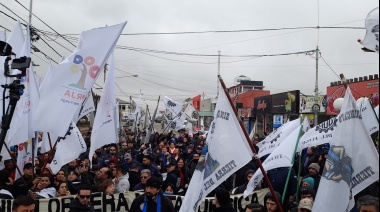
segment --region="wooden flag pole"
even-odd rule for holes
[[[269,179],[266,172],[265,171],[259,158],[256,158],[257,153],[253,145],[250,141],[249,135],[248,134],[241,120],[239,119],[238,119],[240,126],[242,130],[243,131],[247,141],[252,151],[255,155],[254,157],[259,166],[262,173],[264,177],[264,179],[268,186],[273,197],[277,205],[280,209],[280,212],[284,212],[281,206],[280,200],[278,200],[278,199],[273,188]],[[219,75],[218,77],[224,91],[231,106],[234,111],[236,117],[238,117],[238,113],[227,91],[226,85],[225,84],[221,76]]]

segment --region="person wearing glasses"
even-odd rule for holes
[[[175,209],[170,199],[164,196],[161,189],[162,185],[162,180],[156,177],[152,177],[147,181],[145,190],[144,195],[141,195],[135,199],[132,203],[130,210],[130,211],[137,212],[154,212],[158,211],[167,212],[175,212]]]
[[[94,207],[91,203],[91,194],[92,196],[91,187],[88,185],[81,185],[79,189],[79,191],[76,198],[71,201],[69,208],[70,208],[69,212],[93,212],[95,211]]]
[[[135,186],[133,190],[134,191],[142,191],[142,193],[145,189],[147,180],[150,178],[151,178],[151,171],[149,169],[145,169],[141,171],[140,179],[140,183]]]

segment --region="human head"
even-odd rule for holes
[[[174,195],[176,194],[175,190],[175,186],[172,184],[170,183],[166,185],[164,189],[164,192],[167,194]]]
[[[79,187],[78,195],[77,193],[77,197],[79,200],[80,204],[88,206],[87,205],[90,203],[92,191],[91,193],[91,187],[89,185],[83,184]]]
[[[147,166],[151,165],[152,160],[152,156],[148,155],[144,155],[143,158],[143,165]]]
[[[264,212],[265,210],[264,206],[258,203],[252,203],[248,205],[247,204],[246,211],[247,212]]]
[[[226,190],[225,189],[217,188],[215,191],[215,204],[217,207],[218,208],[220,207],[227,206],[231,205],[230,193]]]
[[[109,159],[109,168],[112,169],[116,167],[116,165],[118,162],[117,158],[113,157]]]
[[[196,163],[199,159],[200,157],[200,154],[198,153],[194,153],[193,155],[193,159]]]
[[[269,192],[265,195],[264,199],[265,207],[267,212],[275,212],[280,211],[280,207],[282,207],[280,204],[280,206],[276,204],[276,202],[275,198],[277,198],[278,201],[281,201],[281,195],[277,192],[275,192],[276,197],[273,196],[271,192]]]
[[[315,197],[316,197],[316,193],[313,188],[312,188],[309,186],[304,186],[300,188],[300,197],[301,201],[303,199],[311,199],[309,200],[314,201]]]
[[[68,177],[68,181],[72,182],[78,179],[79,178],[79,174],[74,170],[73,170],[69,172]]]
[[[61,169],[56,175],[56,180],[59,181],[64,181],[66,176],[66,173],[64,169]]]
[[[130,153],[126,153],[124,156],[124,158],[125,162],[130,163],[132,161],[132,157]]]
[[[358,199],[357,204],[359,211],[360,212],[378,212],[379,210],[379,199],[375,197],[368,195],[364,196],[363,196]]]
[[[67,186],[65,181],[62,181],[58,183],[58,188],[57,186],[58,190],[57,193],[60,195],[66,195],[67,190]]]
[[[167,173],[169,173],[175,170],[176,168],[176,164],[177,163],[171,162],[164,167],[167,169]]]
[[[51,182],[51,176],[48,174],[44,174],[42,175],[41,176],[41,184],[42,188],[46,188],[50,186]]]
[[[105,193],[107,195],[113,195],[115,191],[115,187],[113,181],[109,179],[106,180],[99,185],[99,191]]]
[[[74,161],[69,162],[69,164],[68,164],[70,169],[75,169],[77,165],[77,160],[72,160]]]
[[[116,153],[116,147],[115,146],[111,146],[109,149],[110,155],[115,155]]]
[[[151,171],[149,169],[145,169],[141,171],[141,177],[140,175],[141,180],[141,184],[145,185],[146,184],[148,179],[151,178]]]
[[[155,197],[159,193],[161,189],[162,183],[160,179],[155,177],[152,177],[148,179],[146,183],[145,194],[147,198],[151,198]]]
[[[314,187],[315,180],[311,177],[309,177],[302,180],[302,186],[310,186],[311,188],[315,188]]]
[[[309,199],[302,199],[299,204],[298,208],[298,212],[311,212],[312,210],[313,205],[313,201],[312,201]]]
[[[253,176],[255,172],[255,171],[250,169],[248,170],[247,170],[245,174],[247,182],[249,182]]]
[[[24,174],[25,176],[29,178],[33,177],[34,173],[33,167],[32,163],[26,163],[23,168]]]
[[[179,170],[180,169],[184,168],[185,164],[185,160],[183,158],[179,158],[177,162],[177,166]]]
[[[103,180],[110,179],[113,175],[112,171],[111,169],[107,167],[104,167],[100,169],[97,173],[95,177],[100,181],[105,181]]]
[[[311,163],[308,168],[309,170],[309,174],[313,176],[319,175],[320,168],[319,164],[315,163]]]
[[[122,149],[126,150],[128,146],[126,142],[123,142],[121,145]]]
[[[168,151],[167,147],[165,146],[161,148],[161,153],[165,155]]]
[[[21,196],[13,201],[12,212],[34,212],[35,205],[35,201],[29,196]]]
[[[10,172],[12,172],[15,168],[15,167],[12,160],[5,160],[4,163],[5,169]]]

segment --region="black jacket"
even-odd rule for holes
[[[164,212],[175,212],[174,206],[173,205],[170,199],[161,194],[158,195],[161,195],[161,211]],[[142,212],[143,206],[145,202],[145,195],[141,195],[135,199],[132,203],[132,205],[130,209],[130,211],[137,212]],[[147,212],[157,212],[157,203],[149,199],[148,204]]]
[[[85,206],[80,203],[78,198],[76,198],[72,200],[69,207],[70,207],[70,208],[69,212],[93,212],[95,211],[94,207],[90,202],[90,205]]]

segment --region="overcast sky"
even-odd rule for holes
[[[201,31],[238,30],[269,29],[303,27],[318,27],[318,0],[275,0],[229,0],[195,0],[189,1],[167,0],[33,0],[33,13],[60,34],[70,35],[70,39],[75,45],[81,31],[98,27],[116,24],[127,21],[123,34],[140,33],[155,33]],[[297,29],[289,30],[250,32],[154,35],[121,35],[118,45],[145,49],[196,54],[217,54],[220,50],[222,55],[259,55],[301,52],[315,49],[318,44],[323,57],[337,74],[344,73],[347,79],[378,73],[379,67],[379,54],[363,52],[357,40],[365,37],[365,30],[351,29],[320,29],[319,34],[317,29]],[[179,101],[204,93],[209,97],[216,97],[218,57],[199,57],[149,53],[145,54],[128,50],[116,49],[115,54],[117,71],[115,76],[139,75],[139,78],[118,78],[117,83],[123,92],[117,88],[117,95],[122,99],[128,100],[130,94],[135,101],[141,88],[146,102],[153,109],[158,95],[167,95]],[[221,57],[221,74],[228,86],[233,86],[234,76],[245,75],[255,80],[264,81],[264,86],[273,93],[299,89],[303,94],[314,95],[316,56],[300,55],[252,58],[248,59]],[[379,5],[378,1],[370,0],[351,1],[343,0],[319,0],[319,22],[321,27],[333,26],[344,27],[364,27],[364,22],[368,13]],[[320,92],[325,95],[327,86],[338,79],[321,58],[320,63],[319,82]],[[69,56],[71,52],[59,46],[56,41],[70,50],[75,49],[72,45],[58,37],[52,36],[40,36],[63,56]],[[24,19],[28,21],[28,12],[13,0],[3,0],[0,2]],[[48,61],[41,53],[34,53],[32,59],[41,66],[36,68],[37,74],[43,77],[47,71]],[[60,61],[60,56],[55,53],[41,40],[33,44],[56,61]],[[11,29],[16,22],[0,12],[0,26]],[[33,16],[32,25],[41,30],[54,32]],[[17,19],[17,17],[0,4],[1,11]],[[18,0],[25,6],[29,9],[29,0]],[[98,84],[103,85],[103,75],[98,80]]]

